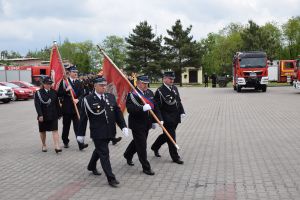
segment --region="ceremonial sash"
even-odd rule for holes
[[[152,100],[140,93],[139,93],[142,98],[145,102],[151,106],[151,109],[154,109],[154,102],[153,104]],[[137,95],[136,91],[131,92],[136,96],[138,96],[138,93]]]
[[[74,98],[77,99],[77,96],[75,91],[72,85],[72,83],[70,83],[71,90],[69,91],[72,92]],[[64,85],[66,89],[69,85],[67,80],[64,80]]]

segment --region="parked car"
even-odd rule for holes
[[[14,92],[13,91],[10,87],[5,87],[7,86],[0,85],[0,101],[2,101],[4,103],[8,103],[12,100]]]
[[[10,81],[10,83],[12,83],[19,86],[19,87],[29,89],[34,93],[40,89],[40,87],[38,87],[28,82],[22,81]]]
[[[14,96],[13,94],[12,100],[16,100],[21,99],[27,100],[31,98],[33,98],[33,92],[31,90],[24,88],[19,87],[19,86],[12,83],[6,82],[0,82],[0,85],[6,86],[12,88],[13,92],[14,90]]]

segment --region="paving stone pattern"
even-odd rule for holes
[[[248,91],[237,93],[229,88],[179,88],[187,116],[177,130],[177,141],[181,149],[179,153],[184,161],[184,165],[179,165],[171,162],[166,143],[160,150],[161,158],[155,158],[150,147],[161,131],[158,129],[150,131],[148,142],[148,158],[152,167],[155,172],[155,176],[148,176],[142,173],[142,169],[136,155],[133,160],[135,166],[131,167],[126,164],[123,154],[132,137],[124,139],[115,146],[110,144],[110,154],[113,171],[120,182],[120,188],[112,188],[108,185],[105,175],[95,176],[85,169],[93,150],[93,144],[89,137],[85,138],[90,146],[82,152],[78,150],[73,130],[70,134],[70,149],[64,149],[61,155],[55,155],[51,133],[47,133],[48,152],[42,153],[33,100],[13,102],[9,104],[0,104],[0,199],[7,200],[59,200],[115,200],[128,199],[132,200],[149,199],[157,200],[162,199],[186,200],[190,199],[241,200],[247,199],[276,200],[300,200],[300,92],[290,87],[268,88],[267,93]],[[60,134],[62,126],[60,120],[59,127]],[[99,162],[98,170],[103,172]],[[117,136],[122,136],[119,129]]]

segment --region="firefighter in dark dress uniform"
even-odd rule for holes
[[[161,118],[159,111],[154,100],[154,93],[150,90],[148,88],[149,79],[148,76],[137,76],[137,85],[136,90],[146,101],[145,106],[135,92],[129,93],[126,100],[126,105],[129,116],[128,123],[129,127],[132,131],[133,139],[125,151],[124,156],[127,161],[128,165],[132,166],[134,165],[132,161],[133,156],[137,152],[138,157],[141,164],[142,164],[143,172],[148,175],[152,175],[156,174],[152,170],[149,162],[147,159],[147,150],[146,152],[147,144],[147,139],[149,130],[152,126],[153,121],[154,122],[153,118],[148,110],[153,110],[159,119]]]
[[[185,118],[185,113],[181,101],[179,93],[177,88],[174,84],[175,74],[173,71],[166,71],[163,76],[163,85],[156,90],[155,95],[155,99],[157,103],[160,110],[162,117],[163,122],[164,120],[164,126],[168,131],[174,140],[176,142],[176,129],[179,123],[181,123],[181,118]],[[153,150],[156,157],[160,157],[159,150],[162,145],[166,142],[168,143],[169,151],[171,157],[174,163],[183,164],[183,162],[178,154],[177,149],[165,133],[162,133],[156,140],[153,144],[151,148]]]
[[[215,88],[216,86],[217,81],[217,77],[215,73],[214,72],[211,76],[212,82],[212,87]]]
[[[207,73],[205,71],[204,78],[205,87],[208,87],[208,81],[209,77]]]
[[[96,175],[100,175],[96,168],[96,164],[98,159],[100,158],[101,165],[106,176],[108,181],[109,185],[116,187],[119,183],[115,176],[112,172],[109,156],[109,151],[108,144],[114,137],[116,133],[116,124],[121,128],[122,132],[125,136],[128,136],[128,129],[125,122],[123,115],[117,103],[114,95],[109,93],[105,93],[107,83],[105,78],[96,78],[94,81],[94,85],[95,91],[91,94],[85,97],[84,97],[81,108],[80,113],[80,118],[79,129],[77,137],[77,141],[80,143],[84,143],[84,138],[87,124],[87,120],[89,120],[90,128],[90,135],[95,145],[95,149],[92,155],[89,163],[87,169],[92,172]]]
[[[77,74],[78,72],[75,66],[72,66],[68,68],[69,73],[68,82],[65,80],[61,81],[58,92],[58,96],[59,96],[61,100],[63,117],[63,121],[62,140],[64,144],[64,148],[69,148],[69,134],[71,123],[72,121],[73,123],[73,129],[76,137],[78,133],[78,125],[79,121],[78,118],[70,92],[71,88],[73,89],[74,93],[74,102],[76,103],[78,110],[79,110],[82,98],[84,97],[84,92],[82,83],[77,78]],[[80,151],[88,146],[88,144],[84,144],[78,143],[79,149]],[[68,85],[69,82],[70,85]]]
[[[62,151],[59,144],[58,123],[58,118],[62,117],[61,116],[60,108],[56,91],[52,89],[51,88],[51,84],[53,83],[50,77],[46,77],[42,82],[42,84],[41,89],[36,92],[34,98],[34,102],[38,117],[38,123],[41,141],[42,141],[42,150],[43,152],[47,152],[46,141],[46,131],[52,131],[54,144],[55,148],[55,152],[57,153]]]

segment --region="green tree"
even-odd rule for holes
[[[191,25],[187,28],[184,30],[180,20],[177,20],[173,26],[172,25],[171,30],[167,30],[168,36],[170,37],[164,37],[166,52],[166,56],[169,61],[169,66],[174,70],[179,73],[180,86],[182,86],[182,80],[181,75],[184,67],[200,67],[201,58],[199,46],[193,39],[193,36],[190,36],[190,34],[192,27]]]
[[[289,59],[294,59],[299,54],[300,50],[300,16],[296,17],[292,17],[291,19],[289,19],[287,23],[283,24],[282,28],[283,30],[286,47],[287,50],[289,55]]]
[[[281,41],[282,34],[280,30],[276,25],[275,23],[267,23],[259,29],[261,29],[261,45],[262,49],[266,52],[269,59],[272,60],[273,60],[280,57]]]
[[[92,42],[91,41],[87,41],[78,43],[72,43],[67,40],[69,39],[66,39],[63,44],[59,47],[59,49],[62,59],[66,59],[70,61],[72,64],[76,65],[79,71],[84,73],[88,73],[92,71],[93,71],[93,62],[92,55],[94,55],[95,48]]]
[[[125,71],[132,72],[148,73],[151,76],[155,76],[160,73],[161,67],[162,49],[161,45],[162,37],[156,37],[154,33],[152,33],[152,26],[148,25],[147,21],[142,22],[133,29],[133,33],[130,34],[128,38],[124,38],[128,44],[127,49],[128,56],[126,60],[128,65]]]
[[[22,58],[21,54],[15,51],[11,51],[7,54],[7,58]]]
[[[42,60],[46,61],[50,59],[50,56],[51,48],[47,46],[44,47],[44,48],[38,51],[39,50],[33,51],[29,51],[26,55],[27,58],[38,58]]]
[[[72,59],[71,62],[73,62],[81,72],[88,73],[92,71],[92,60],[90,55],[94,48],[93,47],[93,43],[90,41],[86,41],[84,42],[83,42],[75,44],[75,54],[74,54]]]
[[[15,51],[11,51],[9,52],[6,50],[4,50],[0,52],[0,60],[5,59],[18,58],[22,58],[21,54]]]
[[[109,36],[108,36],[103,40],[102,45],[105,51],[112,60],[118,67],[123,69],[124,68],[126,67],[126,44],[124,39],[120,37],[113,35]]]
[[[256,23],[251,20],[248,21],[249,24],[243,31],[241,34],[241,37],[244,43],[243,48],[244,51],[254,51],[263,50],[261,44],[262,41],[260,28]]]
[[[241,51],[243,44],[241,37],[241,33],[243,29],[242,25],[238,24],[231,23],[218,32],[219,34],[212,33],[208,34],[208,37],[200,42],[203,54],[202,61],[203,71],[211,75],[212,73],[221,74],[224,72],[227,74],[232,74],[232,58],[236,51]]]

